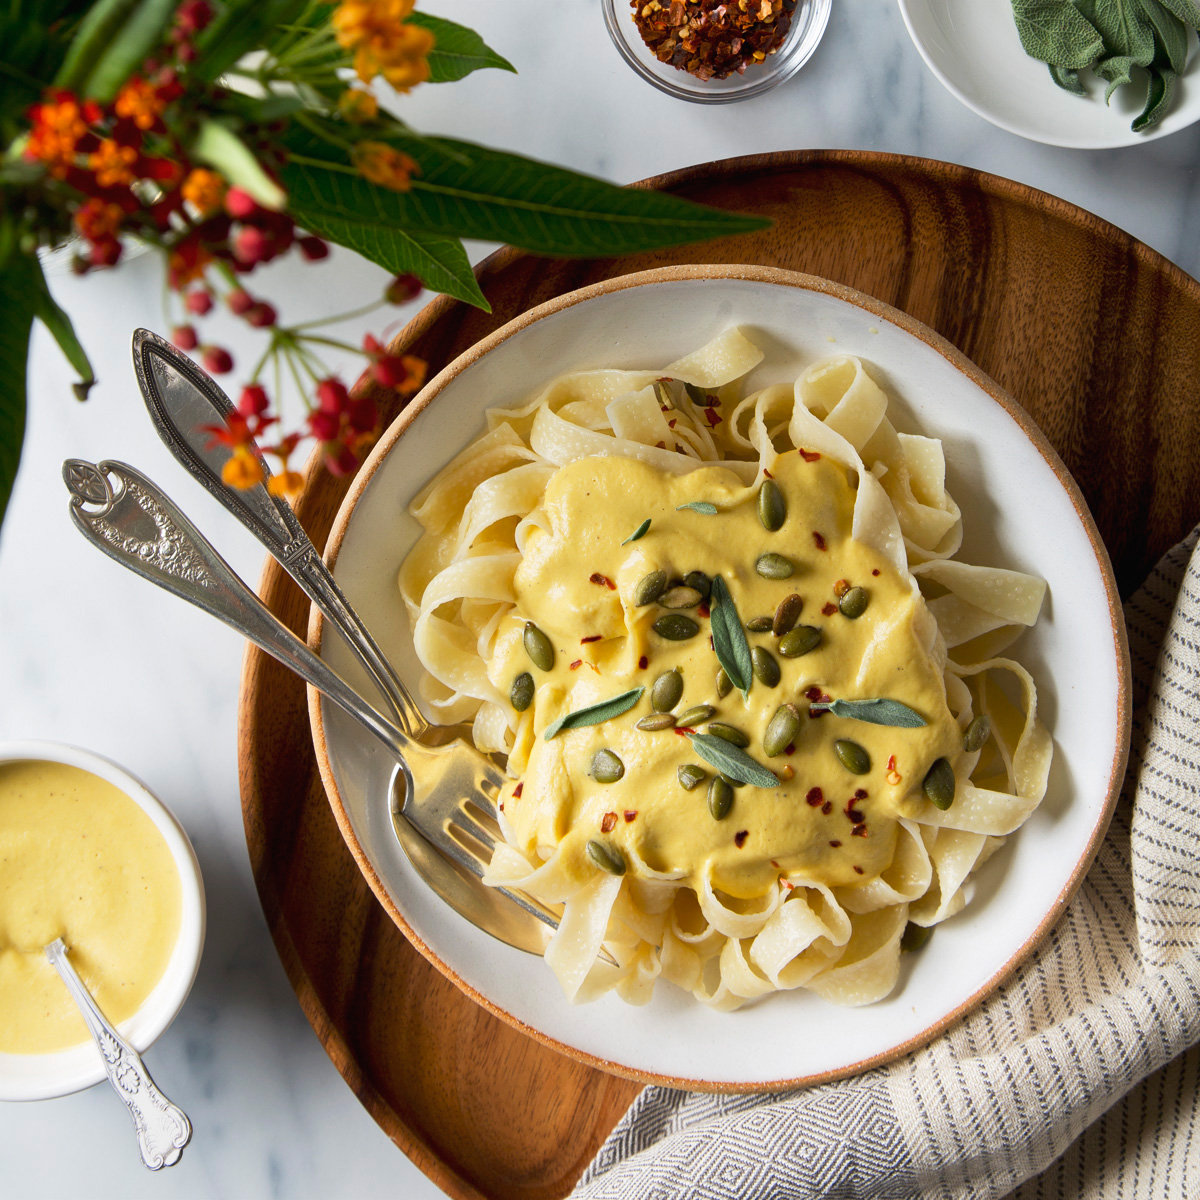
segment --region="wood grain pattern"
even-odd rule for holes
[[[619,274],[674,263],[758,263],[826,276],[899,307],[947,337],[1023,404],[1049,437],[1080,484],[1109,548],[1123,594],[1133,590],[1154,560],[1200,519],[1200,285],[1146,247],[1090,214],[1020,185],[951,165],[864,152],[801,152],[747,158],[695,168],[648,182],[697,201],[772,216],[776,224],[764,233],[616,260],[561,261],[502,251],[485,262],[479,276],[494,311],[489,315],[439,297],[401,333],[398,343],[429,360],[431,373],[521,311],[577,287]],[[564,1196],[637,1091],[637,1085],[585,1068],[524,1037],[468,1000],[411,949],[374,900],[338,833],[313,760],[303,684],[252,647],[244,663],[239,746],[243,811],[252,863],[265,914],[300,1003],[335,1064],[373,1117],[419,1167],[453,1197],[544,1200]],[[346,486],[324,474],[310,473],[297,513],[318,546],[322,545]],[[303,637],[308,603],[280,568],[269,562],[259,590],[269,607]],[[396,412],[394,397],[379,394],[388,413]]]

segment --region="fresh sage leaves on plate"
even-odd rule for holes
[[[1029,55],[1046,63],[1056,84],[1078,95],[1086,95],[1078,73],[1087,67],[1107,83],[1105,98],[1107,104],[1116,88],[1133,83],[1135,68],[1141,68],[1150,78],[1144,111],[1132,123],[1132,130],[1139,132],[1151,128],[1166,114],[1173,98],[1177,79],[1187,66],[1189,28],[1200,29],[1200,4],[1195,0],[1012,0],[1015,22],[1024,48]]]

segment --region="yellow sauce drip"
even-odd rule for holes
[[[67,944],[72,962],[103,1012],[114,1024],[126,1020],[142,1005],[164,973],[179,934],[181,919],[181,884],[169,847],[149,816],[118,788],[85,770],[57,763],[28,761],[0,765],[0,1052],[18,1054],[50,1053],[86,1040],[89,1033],[66,989],[45,958],[42,947],[61,936]]]
[[[961,753],[961,734],[946,702],[942,673],[917,633],[925,602],[885,555],[851,537],[856,479],[838,463],[791,452],[780,456],[771,472],[787,501],[787,522],[776,532],[766,532],[757,515],[757,492],[723,467],[705,468],[677,477],[630,458],[589,457],[562,467],[551,480],[542,506],[550,529],[532,529],[515,579],[516,609],[504,619],[489,667],[490,679],[507,695],[515,676],[530,670],[536,683],[535,720],[516,748],[516,761],[529,757],[520,788],[508,789],[503,800],[522,849],[536,861],[561,843],[564,862],[581,881],[595,874],[584,848],[589,838],[606,838],[628,856],[631,846],[655,870],[682,871],[693,887],[708,873],[720,891],[743,900],[761,896],[790,872],[833,886],[862,884],[888,870],[905,796],[917,791],[933,761]],[[702,610],[684,610],[701,628],[690,641],[666,641],[650,628],[667,610],[655,604],[632,609],[631,595],[639,579],[657,568],[678,579],[693,571],[724,575],[743,622],[772,614],[783,597],[796,592],[804,599],[799,622],[822,629],[819,648],[797,659],[784,658],[772,633],[747,633],[748,642],[771,651],[783,676],[773,689],[755,679],[747,703],[736,689],[720,700],[715,689],[718,665]],[[717,707],[716,720],[735,726],[751,738],[747,753],[782,777],[779,788],[738,787],[729,816],[713,821],[706,807],[707,782],[688,792],[677,780],[677,767],[691,762],[715,773],[676,732],[640,732],[635,723],[649,712],[654,679],[674,667],[684,676],[683,696],[674,713],[702,703]],[[885,727],[832,716],[809,717],[805,690],[845,699],[891,698],[914,708],[929,723],[921,729]],[[647,690],[631,712],[603,724],[564,732],[548,743],[541,736],[552,720],[638,686]],[[762,736],[778,706],[793,701],[804,716],[793,754],[767,759]],[[528,619],[550,636],[557,657],[550,673],[532,667],[521,640]],[[834,739],[852,739],[868,751],[872,767],[866,775],[850,774],[835,755]],[[619,782],[603,785],[588,775],[592,759],[602,747],[617,753],[626,768]],[[869,607],[856,621],[827,610],[847,584],[866,588]],[[765,552],[784,554],[796,563],[795,575],[780,581],[756,574],[756,559]],[[721,510],[714,516],[676,508],[689,501],[708,501]],[[648,516],[653,523],[643,539],[621,544]],[[818,788],[824,802],[809,803]]]

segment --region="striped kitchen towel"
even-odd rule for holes
[[[1067,910],[1035,956],[991,999],[923,1050],[852,1079],[778,1095],[720,1096],[649,1087],[639,1096],[580,1180],[574,1200],[816,1200],[990,1200],[1010,1194],[1019,1200],[1171,1200],[1200,1197],[1200,1136],[1196,1136],[1200,1070],[1200,668],[1200,554],[1197,531],[1168,554],[1125,608],[1134,678],[1133,746],[1121,801],[1097,860]]]

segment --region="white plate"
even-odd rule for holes
[[[898,427],[943,438],[950,487],[966,515],[962,560],[1019,568],[1048,578],[1049,595],[1041,620],[1016,651],[1038,680],[1040,707],[1057,745],[1048,798],[1026,825],[979,874],[977,899],[907,962],[893,996],[850,1013],[806,992],[781,993],[733,1014],[713,1013],[673,986],[660,985],[648,1007],[630,1008],[613,995],[589,1006],[572,1007],[542,960],[502,945],[469,925],[423,886],[394,837],[385,800],[388,755],[358,726],[310,692],[318,762],[344,834],[376,893],[419,950],[464,990],[510,1023],[597,1066],[642,1078],[707,1088],[762,1088],[844,1074],[912,1048],[976,1002],[1008,973],[1055,920],[1089,863],[1107,825],[1123,769],[1127,732],[1127,663],[1119,603],[1106,554],[1077,489],[1047,442],[1018,407],[941,338],[885,305],[826,281],[759,267],[680,267],[610,280],[537,308],[485,340],[437,376],[385,436],[368,460],[335,521],[328,552],[340,583],[414,691],[419,673],[396,583],[397,568],[420,532],[406,505],[440,467],[483,430],[485,408],[515,403],[566,370],[601,367],[657,368],[737,323],[767,354],[747,385],[792,379],[812,360],[838,351],[861,355],[893,398]],[[333,666],[367,687],[341,639],[329,638],[322,651]]]
[[[1076,97],[1055,85],[1045,64],[1026,55],[1016,28],[1010,0],[899,0],[899,7],[912,40],[932,72],[955,97],[979,115],[1003,129],[1038,142],[1073,148],[1097,149],[1136,145],[1183,129],[1200,119],[1200,77],[1194,36],[1189,33],[1192,52],[1167,115],[1146,133],[1135,133],[1129,126],[1144,106],[1146,88],[1137,83],[1116,89],[1110,106],[1104,105],[1104,82],[1085,71],[1080,76],[1090,95],[1086,98]]]
[[[142,1054],[170,1026],[189,994],[200,963],[205,934],[205,896],[198,861],[185,831],[167,807],[132,775],[99,754],[64,744],[42,741],[0,742],[0,763],[34,760],[61,763],[88,771],[121,790],[149,816],[164,839],[179,873],[181,890],[181,921],[179,935],[161,979],[137,1011],[116,1028]],[[31,1055],[0,1054],[0,1101],[40,1100],[66,1095],[98,1083],[107,1075],[99,1050],[91,1039],[55,1053]]]

